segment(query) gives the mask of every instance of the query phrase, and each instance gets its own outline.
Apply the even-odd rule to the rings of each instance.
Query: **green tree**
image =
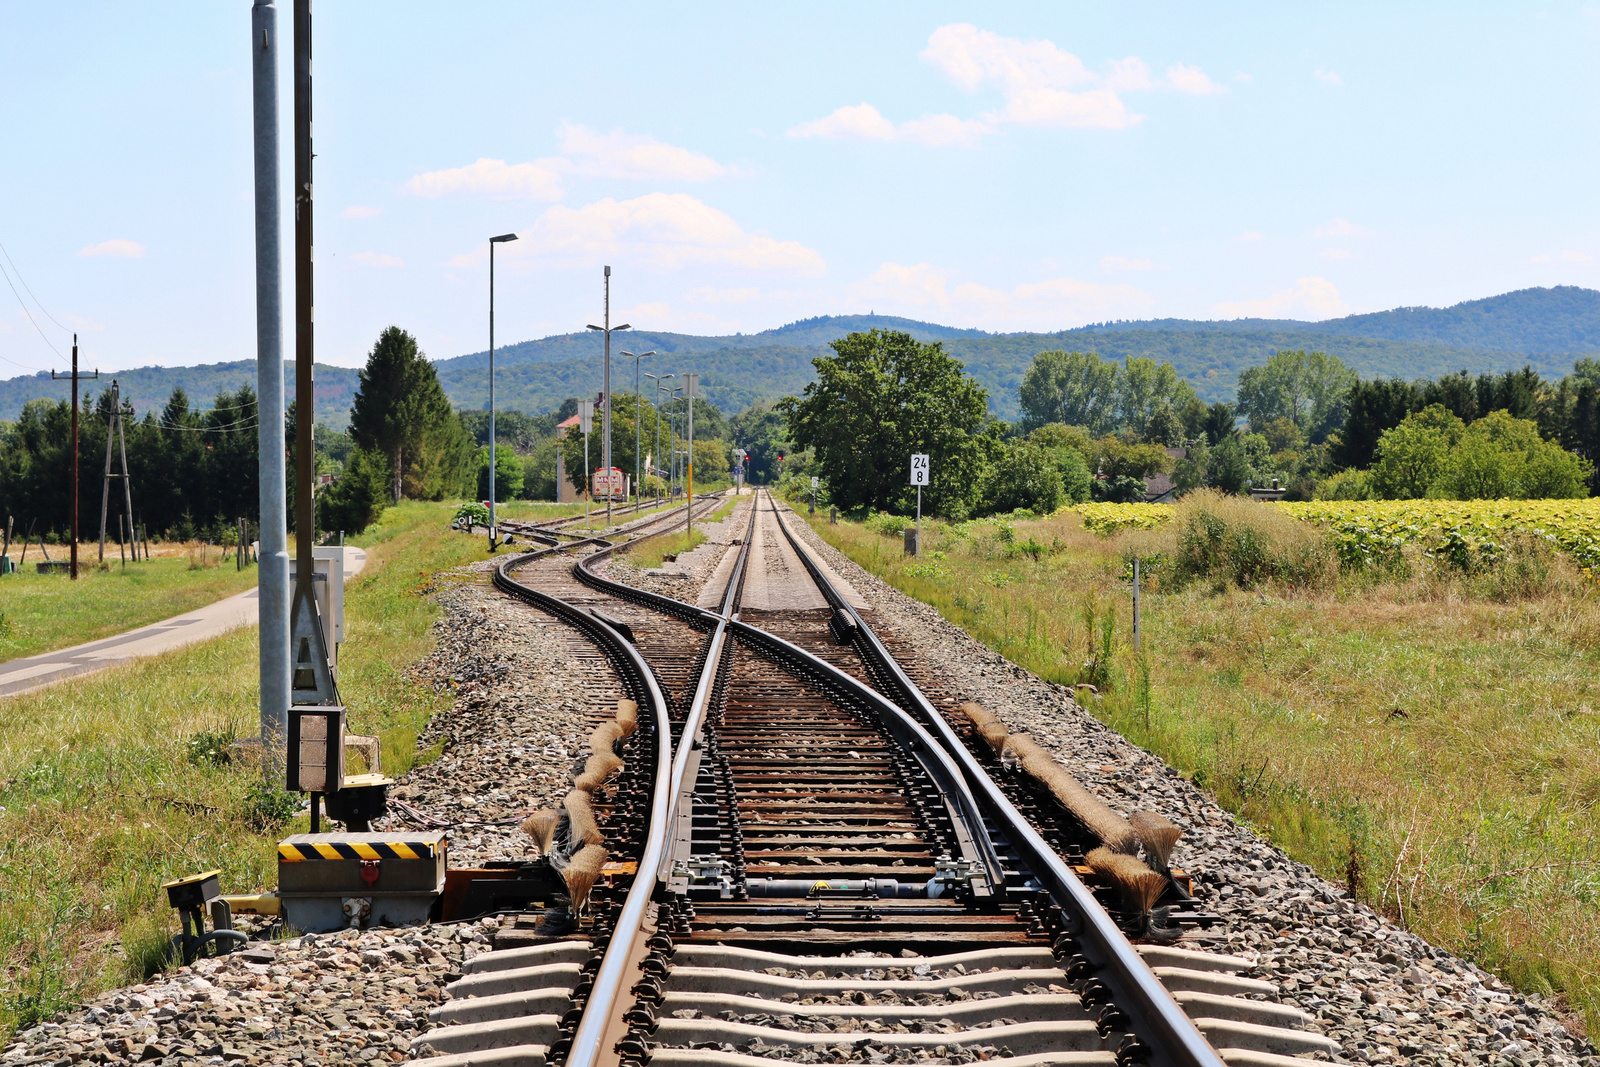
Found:
[[[1045,450],[1061,479],[1064,500],[1073,503],[1080,503],[1090,499],[1092,479],[1089,466],[1090,458],[1096,455],[1095,445],[1082,430],[1052,423],[1034,430],[1026,437],[1029,442]]]
[[[432,500],[464,491],[470,483],[472,447],[458,416],[449,403],[433,367],[410,334],[393,325],[382,332],[359,375],[359,386],[351,409],[350,434],[357,447],[382,455],[388,464],[393,498],[399,502],[406,494]]]
[[[495,502],[501,503],[522,497],[524,473],[522,460],[510,446],[501,444],[495,450]],[[485,446],[477,450],[477,466],[476,499],[489,500],[489,449]]]
[[[1343,424],[1346,397],[1356,380],[1356,374],[1337,357],[1323,353],[1285,350],[1276,353],[1264,364],[1241,371],[1237,388],[1238,409],[1257,425],[1282,417],[1292,419],[1312,442],[1319,442]]]
[[[1012,440],[1001,444],[998,456],[985,470],[983,490],[983,509],[990,513],[1007,513],[1023,507],[1044,516],[1051,514],[1061,505],[1064,495],[1061,473],[1050,451],[1027,440]]]
[[[359,534],[379,518],[389,500],[389,477],[387,464],[381,455],[358,448],[350,453],[342,474],[317,497],[318,524],[324,530],[341,530],[350,535]]]
[[[1251,469],[1240,434],[1230,434],[1209,452],[1206,479],[1207,484],[1225,493],[1236,495],[1243,493],[1251,478]]]
[[[1171,362],[1156,363],[1153,359],[1129,356],[1121,372],[1118,395],[1121,422],[1141,438],[1147,436],[1149,424],[1159,410],[1171,410],[1184,405],[1195,396],[1194,387],[1179,377]]]
[[[853,334],[831,343],[833,354],[813,360],[818,376],[800,396],[779,402],[795,444],[814,449],[833,502],[847,509],[868,508],[906,512],[914,505],[915,491],[908,484],[909,455],[922,452],[931,456],[932,480],[923,501],[934,512],[959,517],[969,513],[978,493],[981,454],[977,434],[985,423],[987,394],[938,343],[922,344],[904,332],[872,330]]]
[[[1425,497],[1444,470],[1449,452],[1461,439],[1466,427],[1460,419],[1441,405],[1434,404],[1404,419],[1399,425],[1381,434],[1375,453],[1376,460],[1372,470],[1372,490],[1382,499],[1417,499]]]
[[[1084,427],[1097,436],[1114,428],[1118,414],[1120,370],[1115,362],[1102,359],[1098,354],[1054,350],[1037,353],[1025,375],[1019,389],[1019,401],[1024,414],[1024,425],[1030,428],[1052,422]]]
[[[1430,495],[1459,499],[1501,499],[1570,498],[1587,496],[1587,481],[1593,470],[1586,461],[1539,436],[1537,422],[1514,417],[1506,410],[1496,410],[1469,425],[1449,452],[1438,476],[1430,488]]]

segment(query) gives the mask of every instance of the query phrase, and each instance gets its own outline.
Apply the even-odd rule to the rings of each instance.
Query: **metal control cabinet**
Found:
[[[321,932],[356,926],[367,927],[423,922],[427,919],[444,886],[448,846],[447,836],[441,831],[415,833],[335,833],[294,835],[279,843],[279,894],[287,924],[302,931]]]

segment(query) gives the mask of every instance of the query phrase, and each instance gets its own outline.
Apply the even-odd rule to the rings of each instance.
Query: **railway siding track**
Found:
[[[810,1062],[958,1062],[994,1058],[1020,1064],[1079,1062],[1221,1063],[1185,1009],[1233,1063],[1279,1063],[1284,1052],[1328,1052],[1327,1039],[1299,1030],[1300,1012],[1268,1001],[1271,985],[1237,975],[1250,961],[1158,945],[1133,950],[1091,894],[1023,819],[926,700],[917,716],[837,666],[735,616],[753,536],[746,537],[718,613],[616,585],[582,562],[571,573],[586,586],[710,631],[693,696],[684,710],[669,785],[677,793],[675,826],[654,877],[652,922],[636,926],[618,916],[615,935],[587,965],[600,974],[567,1014],[570,1043],[541,1015],[501,1023],[505,1032],[550,1039],[549,1055],[568,1063],[758,1063],[799,1057]],[[854,643],[872,635],[864,617],[839,597],[829,621]],[[508,1011],[529,989],[492,995],[485,981],[467,975],[451,995],[494,999]],[[630,975],[632,1007],[603,986],[613,959]],[[485,957],[484,968],[527,958],[520,949]],[[807,568],[825,597],[831,588],[819,568]],[[643,863],[628,899],[645,891]],[[796,635],[816,640],[815,617]],[[534,991],[529,1002],[553,1002],[553,995]],[[876,673],[892,679],[894,666],[880,663]]]

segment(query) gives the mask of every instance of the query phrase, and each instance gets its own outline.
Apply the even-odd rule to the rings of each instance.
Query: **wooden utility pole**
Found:
[[[120,478],[124,487],[125,511],[125,523],[130,536],[135,529],[131,501],[130,478],[126,454],[125,433],[122,417],[118,382],[113,379],[111,390],[111,411],[108,421],[108,433],[105,459],[100,527],[99,560],[104,562],[110,485],[113,478]],[[121,464],[121,474],[113,474],[111,470],[114,438],[119,449]],[[119,531],[123,528],[124,516],[119,514]],[[119,546],[122,536],[119,532]]]
[[[52,379],[59,380],[71,377],[71,411],[70,526],[71,547],[69,572],[72,579],[76,580],[78,576],[79,504],[79,379],[98,379],[98,370],[90,375],[80,375],[78,367],[78,347],[76,334],[73,334],[71,374],[66,377],[52,370]]]

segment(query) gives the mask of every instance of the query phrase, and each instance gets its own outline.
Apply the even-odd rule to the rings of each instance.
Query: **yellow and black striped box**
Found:
[[[341,893],[358,896],[399,892],[437,892],[442,883],[447,864],[448,843],[445,833],[435,831],[400,833],[334,833],[294,835],[278,843],[279,888],[282,893]],[[365,862],[375,862],[376,867],[364,867]]]

